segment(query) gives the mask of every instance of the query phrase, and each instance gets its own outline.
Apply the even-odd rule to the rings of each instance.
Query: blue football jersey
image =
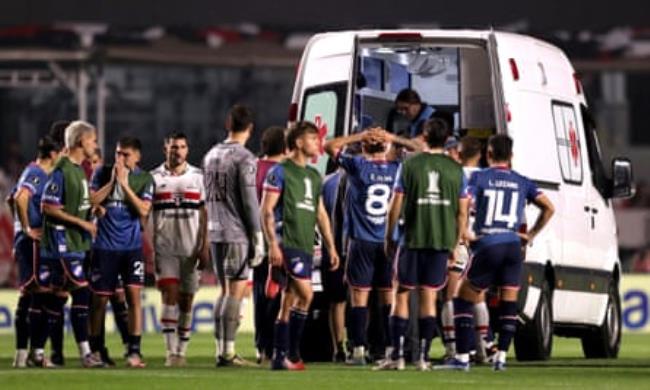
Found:
[[[101,205],[106,209],[106,214],[97,220],[97,236],[93,244],[93,248],[97,249],[119,251],[124,251],[140,249],[142,246],[142,238],[140,217],[130,204],[126,200],[124,192],[121,186],[115,185],[113,189]],[[97,169],[92,178],[90,186],[90,191],[98,191],[101,187],[105,185],[104,181],[110,176],[110,166],[102,166]],[[152,202],[154,189],[153,180],[143,187],[138,196],[141,200]],[[141,169],[136,167],[133,173],[140,173]]]
[[[388,207],[399,165],[399,161],[371,161],[362,156],[354,156],[341,152],[337,158],[337,162],[348,173],[347,205],[346,203],[347,225],[348,231],[351,238],[371,242],[383,242],[384,238]]]
[[[477,246],[482,246],[515,241],[519,240],[517,233],[524,219],[524,212],[526,203],[534,200],[540,193],[535,183],[514,171],[506,168],[493,167],[472,173],[469,183],[469,190],[473,198],[476,212],[474,226],[474,231],[478,239]]]
[[[35,163],[31,163],[23,171],[11,195],[14,196],[21,190],[25,190],[31,192],[31,197],[28,206],[28,212],[29,226],[32,228],[41,228],[43,217],[40,204],[44,189],[49,175],[40,167]],[[14,217],[14,227],[16,239],[22,234],[22,227],[16,210]]]

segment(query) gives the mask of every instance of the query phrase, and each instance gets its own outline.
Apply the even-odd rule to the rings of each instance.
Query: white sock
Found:
[[[505,363],[506,361],[506,359],[507,351],[501,351],[501,350],[497,352],[496,357],[496,361],[501,363]]]
[[[468,363],[469,361],[469,355],[468,353],[464,353],[462,354],[456,354],[456,359],[459,361],[463,363]]]
[[[485,302],[481,302],[474,305],[473,309],[474,313],[476,333],[476,346],[478,351],[481,356],[483,356],[487,347],[486,342],[486,338],[488,333],[489,323],[489,313],[487,305]]]
[[[215,357],[217,358],[222,355],[223,350],[221,341],[219,340],[221,339],[215,339]]]
[[[235,355],[235,342],[233,341],[225,341],[225,348],[223,356],[226,357],[231,357]]]
[[[176,333],[176,329],[178,322],[178,305],[164,305],[163,303],[161,321],[163,335],[164,337],[167,354],[168,355],[177,353],[178,339]]]
[[[180,312],[178,322],[178,341],[177,352],[179,356],[185,356],[190,339],[191,334],[192,312]]]
[[[386,359],[390,359],[392,355],[393,349],[393,347],[391,346],[387,346],[385,349],[385,357]]]
[[[80,342],[78,346],[81,357],[83,358],[88,355],[91,354],[91,350],[88,341],[82,341],[84,342]]]
[[[358,346],[353,348],[353,357],[356,359],[361,359],[365,357],[365,347],[363,346]]]
[[[454,316],[453,301],[451,300],[445,302],[442,308],[441,315],[441,319],[443,331],[443,338],[445,342],[445,348],[447,356],[452,356],[456,353]]]

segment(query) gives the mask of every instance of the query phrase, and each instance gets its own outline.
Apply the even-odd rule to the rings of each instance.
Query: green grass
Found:
[[[595,388],[627,388],[642,389],[650,383],[650,335],[625,335],[620,357],[614,360],[584,360],[578,339],[555,338],[553,359],[547,362],[519,363],[511,359],[507,372],[494,373],[487,367],[473,367],[470,373],[454,372],[416,372],[409,366],[405,372],[372,372],[369,367],[350,367],[325,363],[309,364],[306,372],[272,372],[267,368],[214,368],[214,342],[209,334],[196,334],[189,348],[188,368],[163,368],[162,336],[149,334],[143,338],[143,349],[148,365],[147,369],[137,370],[122,368],[87,370],[80,369],[72,336],[66,336],[66,368],[56,370],[31,369],[17,370],[10,367],[13,355],[13,336],[7,335],[0,336],[0,389],[116,389],[120,390],[170,388],[187,390],[235,388],[279,389],[292,390],[333,389],[433,389],[448,386],[453,389],[514,388],[541,388],[545,389],[564,388],[588,390]],[[240,337],[238,347],[240,354],[252,359],[254,354],[251,334],[245,334]],[[122,349],[116,336],[108,336],[109,347],[116,359]],[[432,354],[437,357],[443,351],[437,344]],[[123,367],[123,360],[117,358],[119,367]]]

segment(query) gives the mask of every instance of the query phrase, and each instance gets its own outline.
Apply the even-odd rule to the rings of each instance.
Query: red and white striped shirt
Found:
[[[154,242],[155,252],[168,255],[183,256],[191,256],[196,249],[200,232],[200,214],[205,202],[205,194],[202,171],[188,163],[184,172],[179,175],[175,175],[163,164],[151,171],[155,184],[153,207]]]

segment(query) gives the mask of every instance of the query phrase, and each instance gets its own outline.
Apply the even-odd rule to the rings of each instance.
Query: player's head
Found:
[[[319,133],[317,128],[313,123],[306,121],[302,121],[295,124],[289,131],[287,135],[287,145],[291,151],[298,151],[310,159],[318,156],[320,151],[320,146]]]
[[[502,134],[493,135],[488,141],[487,156],[489,164],[509,163],[512,157],[513,141],[508,135]]]
[[[446,142],[450,134],[449,129],[446,123],[438,118],[428,120],[423,127],[423,132],[425,141],[430,148],[438,148],[436,149],[444,148]]]
[[[400,91],[397,96],[395,100],[395,110],[400,114],[410,120],[415,120],[420,112],[422,108],[422,104],[421,99],[418,93],[414,90],[406,88]]]
[[[460,152],[459,150],[460,144],[458,140],[455,136],[448,136],[444,146],[445,153],[450,157],[459,163],[461,163]]]
[[[122,162],[126,167],[130,169],[134,169],[140,161],[141,157],[141,147],[142,149],[141,141],[137,138],[129,136],[126,136],[119,139],[116,146],[115,157],[115,162]]]
[[[87,159],[92,157],[97,146],[96,132],[94,126],[84,121],[77,120],[70,123],[65,129],[65,145],[68,150],[71,151],[79,149],[83,151],[83,156]]]
[[[48,135],[47,135],[40,138],[38,142],[37,149],[37,158],[41,160],[55,160],[57,159],[61,149],[59,144],[58,144]]]
[[[50,125],[49,135],[53,141],[59,145],[59,150],[65,149],[65,130],[70,123],[70,121],[64,120],[60,120],[52,123],[51,127]]]
[[[478,138],[470,136],[466,136],[461,139],[460,144],[460,157],[463,165],[476,164],[481,159],[482,143]]]
[[[266,129],[265,129],[262,135],[261,144],[262,155],[267,157],[271,157],[278,156],[285,154],[286,150],[286,145],[285,128],[278,126],[272,126]]]
[[[103,164],[103,162],[102,153],[100,148],[96,148],[94,153],[90,160],[91,167],[93,172],[101,165]]]
[[[236,133],[240,133],[247,132],[251,133],[254,127],[254,120],[252,111],[248,107],[238,104],[236,104],[229,110],[226,121],[226,128],[229,132]]]
[[[165,137],[164,150],[166,157],[166,163],[171,167],[175,167],[183,164],[186,162],[189,151],[189,146],[187,136],[181,132],[171,132]]]

